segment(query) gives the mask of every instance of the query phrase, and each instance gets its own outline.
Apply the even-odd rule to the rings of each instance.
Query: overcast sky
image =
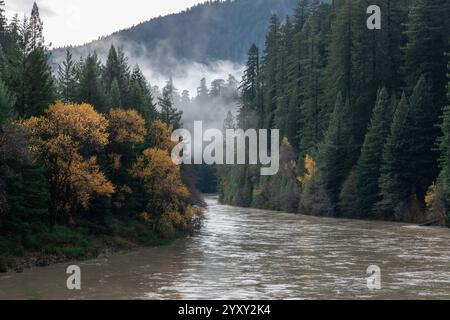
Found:
[[[36,0],[40,9],[41,17],[44,22],[44,32],[47,43],[51,42],[53,47],[57,47],[67,45],[79,45],[96,39],[101,36],[110,34],[120,29],[126,28],[139,23],[161,15],[179,12],[197,3],[205,2],[202,0],[91,0]],[[8,16],[12,17],[14,13],[18,13],[21,18],[25,14],[29,17],[34,0],[6,0],[6,11]]]

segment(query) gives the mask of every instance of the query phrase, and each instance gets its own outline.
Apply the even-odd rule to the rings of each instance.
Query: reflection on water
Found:
[[[8,274],[0,276],[0,298],[41,299],[217,299],[344,299],[368,298],[389,299],[424,299],[429,298],[450,299],[450,230],[438,228],[424,228],[392,223],[326,219],[219,205],[216,198],[211,197],[207,199],[209,206],[204,228],[198,236],[176,242],[173,246],[145,249],[129,254],[94,260],[79,264],[82,270],[82,291],[71,292],[66,289],[66,265],[61,265],[27,270],[22,274]],[[369,265],[378,265],[381,269],[382,290],[372,291],[367,288],[366,271]]]

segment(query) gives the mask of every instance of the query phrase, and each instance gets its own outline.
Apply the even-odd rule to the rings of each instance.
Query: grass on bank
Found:
[[[118,251],[130,249],[139,246],[155,246],[168,245],[182,235],[176,231],[164,238],[141,221],[132,220],[126,222],[112,217],[101,227],[90,221],[80,221],[76,228],[59,225],[54,227],[52,231],[46,228],[39,232],[35,232],[24,235],[12,232],[0,236],[0,272],[6,272],[11,269],[21,273],[23,267],[20,262],[28,255],[38,256],[33,265],[44,266],[63,261],[78,260],[85,260],[97,257],[101,253],[105,251]]]

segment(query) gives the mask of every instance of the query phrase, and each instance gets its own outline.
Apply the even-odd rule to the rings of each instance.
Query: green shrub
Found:
[[[63,255],[69,258],[82,259],[90,255],[93,249],[93,245],[88,235],[80,230],[75,231],[65,226],[56,226],[52,232],[48,231],[39,236],[39,240],[34,243],[41,245],[40,250],[46,254]],[[33,236],[29,239],[33,241]]]

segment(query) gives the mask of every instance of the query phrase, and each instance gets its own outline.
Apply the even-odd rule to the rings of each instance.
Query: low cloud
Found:
[[[155,43],[153,51],[149,52],[144,45],[115,36],[111,36],[100,41],[91,43],[86,46],[71,48],[75,60],[95,52],[104,63],[111,45],[122,48],[127,57],[131,68],[137,63],[151,86],[158,86],[161,91],[171,77],[179,94],[188,89],[191,98],[195,98],[202,78],[206,79],[207,86],[216,79],[228,80],[229,75],[235,77],[239,82],[242,77],[244,69],[243,64],[222,60],[209,61],[204,63],[175,58],[171,48],[161,43]],[[183,124],[187,127],[191,127],[194,121],[203,121],[207,128],[221,128],[229,110],[236,114],[237,107],[236,103],[229,104],[216,99],[212,105],[197,105],[194,100],[187,108],[181,108],[183,112]],[[65,49],[58,49],[53,52],[53,61],[54,65],[61,63],[65,56]]]

